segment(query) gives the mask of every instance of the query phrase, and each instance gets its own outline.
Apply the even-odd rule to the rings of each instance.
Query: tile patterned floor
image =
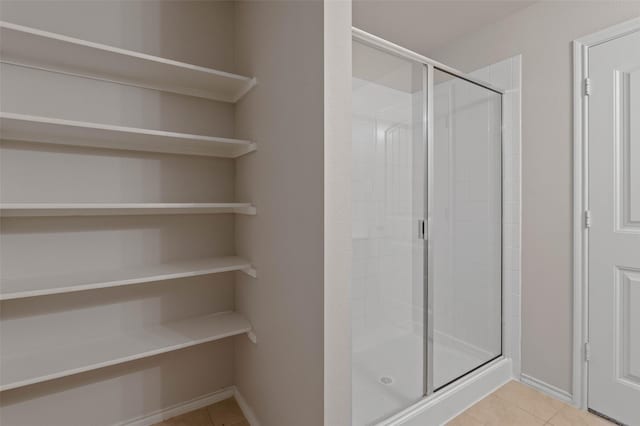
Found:
[[[577,409],[518,382],[512,380],[471,407],[447,424],[449,426],[609,426],[614,424],[599,417]],[[230,398],[204,408],[169,419],[153,426],[249,426],[234,398]]]
[[[230,398],[206,407],[175,417],[171,418],[160,423],[155,424],[154,426],[250,426],[234,398]]]
[[[612,426],[613,424],[599,417],[575,408],[548,396],[532,388],[512,380],[468,409],[460,415],[448,423],[447,426],[538,426],[542,425],[557,426]]]

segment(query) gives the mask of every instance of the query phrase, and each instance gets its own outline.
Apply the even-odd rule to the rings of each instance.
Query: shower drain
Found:
[[[385,385],[389,385],[393,383],[393,378],[392,378],[388,376],[384,376],[379,379],[380,383],[384,384]]]

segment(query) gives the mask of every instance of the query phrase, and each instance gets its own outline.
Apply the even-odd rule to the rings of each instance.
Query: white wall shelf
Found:
[[[11,140],[123,150],[141,151],[229,158],[235,158],[256,150],[256,145],[250,141],[245,140],[136,128],[60,119],[4,112],[0,112],[0,136],[5,140]]]
[[[98,289],[131,285],[218,273],[234,271],[242,271],[248,274],[255,272],[250,263],[245,259],[234,256],[171,262],[160,264],[117,269],[76,273],[66,275],[3,279],[0,282],[0,300],[9,300]]]
[[[28,217],[51,216],[98,216],[121,215],[160,215],[183,214],[203,214],[230,213],[256,215],[256,209],[249,203],[0,203],[0,217]]]
[[[53,33],[15,24],[0,21],[0,56],[3,62],[109,81],[228,102],[236,102],[255,85],[255,79],[226,72],[172,60]]]
[[[241,315],[234,312],[223,312],[144,328],[114,336],[81,341],[71,345],[49,346],[43,347],[39,350],[27,353],[2,353],[0,368],[3,372],[0,378],[0,392],[41,382],[72,375],[168,352],[249,332],[252,325]],[[3,352],[10,349],[3,347]]]

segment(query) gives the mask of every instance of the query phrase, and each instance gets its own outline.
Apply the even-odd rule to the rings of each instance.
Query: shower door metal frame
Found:
[[[397,45],[360,29],[352,27],[352,39],[423,65],[423,106],[423,135],[425,146],[425,186],[426,192],[423,223],[425,227],[423,235],[425,251],[424,278],[424,324],[425,328],[424,387],[424,396],[428,397],[462,379],[470,374],[503,358],[505,353],[504,298],[504,202],[503,198],[504,184],[504,95],[504,90],[439,62]],[[435,69],[441,71],[496,93],[500,96],[500,192],[500,262],[501,320],[500,329],[501,349],[500,354],[467,372],[461,376],[435,390],[433,383],[433,340],[434,335],[433,326],[433,303],[429,296],[433,294],[433,252],[431,238],[432,233],[431,222],[433,201],[434,131],[433,125],[434,113],[433,86]]]
[[[423,275],[425,279],[424,304],[425,349],[424,370],[424,396],[434,394],[433,376],[434,333],[433,320],[433,301],[431,297],[434,289],[433,268],[434,259],[432,245],[432,208],[434,204],[434,191],[433,187],[434,173],[434,128],[433,124],[434,110],[433,82],[435,70],[433,64],[424,64],[424,92],[426,97],[425,102],[425,119],[424,124],[425,128],[424,141],[426,147],[425,152],[425,171],[424,176],[425,180],[424,187],[426,191],[425,204],[423,210],[425,215],[426,227],[424,235],[425,262]]]
[[[405,58],[409,59],[427,66],[433,67],[452,75],[492,91],[504,96],[504,90],[482,80],[469,75],[451,67],[407,49],[355,27],[352,27],[352,33],[353,39]]]
[[[435,389],[433,383],[433,364],[425,360],[425,364],[429,364],[429,371],[425,370],[425,375],[429,374],[425,380],[425,397],[443,389],[487,365],[503,357],[505,352],[504,341],[504,282],[503,278],[504,272],[504,245],[503,230],[504,210],[503,197],[504,181],[503,134],[504,112],[504,92],[492,87],[458,71],[454,73],[450,67],[443,69],[438,65],[425,64],[428,70],[428,85],[426,91],[430,94],[427,99],[427,131],[426,140],[428,156],[426,162],[428,170],[426,174],[427,181],[426,186],[428,194],[427,199],[429,204],[424,208],[427,213],[429,236],[431,235],[431,222],[432,212],[431,208],[435,203],[429,194],[433,194],[434,146],[435,141],[433,125],[435,112],[433,99],[434,75],[436,70],[492,91],[500,95],[500,149],[499,156],[500,172],[500,186],[499,190],[500,200],[500,283],[501,314],[500,329],[500,353],[492,358],[476,366],[470,370],[442,385]],[[434,308],[433,300],[428,297],[433,294],[434,288],[433,269],[433,252],[430,237],[426,245],[428,263],[427,261],[425,275],[428,279],[425,295],[425,317],[427,334],[426,343],[427,347],[426,353],[433,357],[433,315],[429,316],[428,312],[433,312]]]

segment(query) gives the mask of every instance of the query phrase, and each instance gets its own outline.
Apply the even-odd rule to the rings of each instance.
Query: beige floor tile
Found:
[[[554,426],[610,426],[614,424],[597,416],[570,406],[566,406],[549,420],[548,424]]]
[[[462,413],[455,418],[446,424],[446,426],[484,426],[484,423],[476,419],[466,412]]]
[[[494,395],[490,395],[467,410],[466,413],[487,426],[537,426],[544,425],[545,422],[511,403]]]
[[[209,406],[207,407],[213,426],[244,426],[248,425],[244,416],[234,397],[225,400]]]
[[[153,426],[213,426],[208,412],[206,408],[202,408],[182,415],[171,418]]]
[[[448,423],[447,426],[541,426],[545,425],[556,426],[612,426],[612,423],[586,412],[578,410],[539,392],[525,385],[512,381],[485,398]],[[230,398],[207,407],[165,421],[153,426],[250,426],[234,398]]]
[[[510,381],[493,393],[498,397],[512,403],[531,414],[545,421],[547,421],[561,409],[566,405],[564,403],[548,396],[530,387],[515,381]]]

